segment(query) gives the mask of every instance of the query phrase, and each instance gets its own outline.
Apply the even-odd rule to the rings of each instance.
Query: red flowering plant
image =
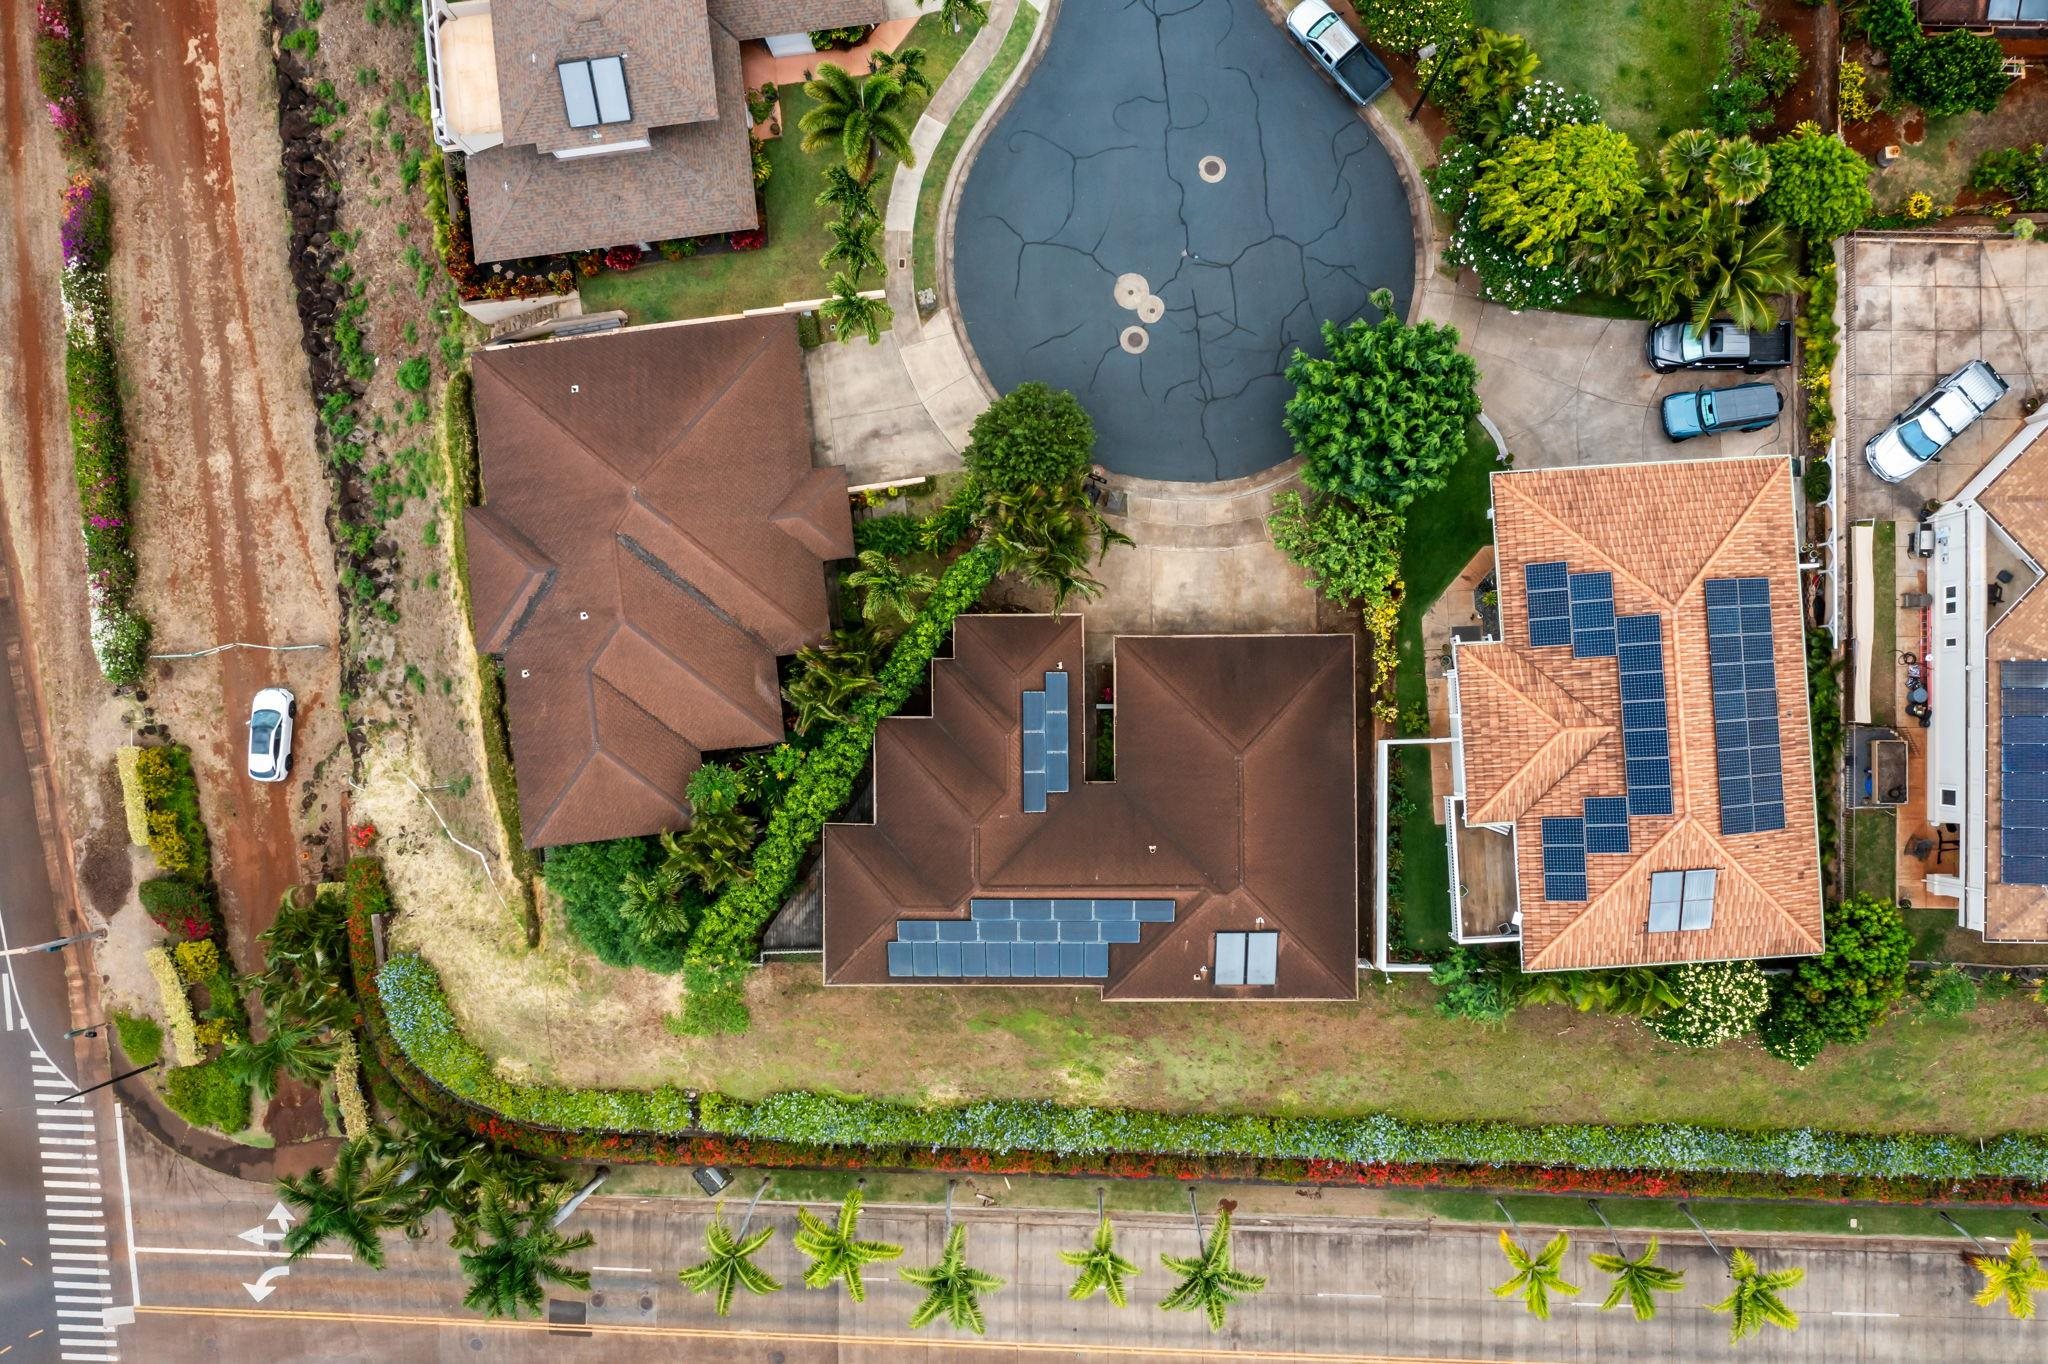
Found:
[[[606,251],[603,259],[606,267],[615,271],[624,272],[632,270],[642,261],[642,250],[635,244],[621,244],[613,247]]]
[[[732,251],[748,251],[760,249],[766,244],[766,235],[764,231],[754,229],[737,231],[728,235],[728,245]]]

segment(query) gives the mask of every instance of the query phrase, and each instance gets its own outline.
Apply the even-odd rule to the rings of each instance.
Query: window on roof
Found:
[[[1712,869],[1653,872],[1651,878],[1648,930],[1656,933],[1703,930],[1711,927],[1718,871]]]
[[[560,62],[557,68],[562,87],[566,115],[570,127],[579,129],[631,121],[630,101],[625,81],[622,57],[611,56],[592,59]]]
[[[1276,983],[1278,932],[1220,932],[1215,935],[1214,983],[1219,986],[1270,986]]]

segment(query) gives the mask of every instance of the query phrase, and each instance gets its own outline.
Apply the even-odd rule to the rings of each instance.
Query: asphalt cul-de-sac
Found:
[[[1292,451],[1279,419],[1288,389],[1281,372],[1296,347],[1319,351],[1321,322],[1376,315],[1367,295],[1384,285],[1404,312],[1412,286],[1415,245],[1407,200],[1390,156],[1351,104],[1252,0],[1096,0],[1062,6],[1045,55],[970,167],[957,214],[953,259],[959,310],[983,369],[1001,392],[1032,379],[1075,391],[1098,427],[1098,459],[1116,471],[1151,478],[1208,481],[1246,476],[1287,459]]]

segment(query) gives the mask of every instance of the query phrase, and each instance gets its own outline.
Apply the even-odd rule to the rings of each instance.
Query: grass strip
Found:
[[[1019,4],[1011,25],[992,60],[953,115],[925,167],[917,202],[913,240],[914,285],[918,291],[936,286],[936,236],[940,202],[948,175],[966,140],[1022,58],[1038,25],[1039,13],[1033,3]]]

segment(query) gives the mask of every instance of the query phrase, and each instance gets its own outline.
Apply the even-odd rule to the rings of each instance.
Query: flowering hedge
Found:
[[[171,1038],[173,1051],[179,1065],[189,1067],[202,1062],[204,1054],[197,1037],[197,1027],[184,984],[168,951],[158,945],[145,952],[146,965],[158,988],[166,1028]]]

